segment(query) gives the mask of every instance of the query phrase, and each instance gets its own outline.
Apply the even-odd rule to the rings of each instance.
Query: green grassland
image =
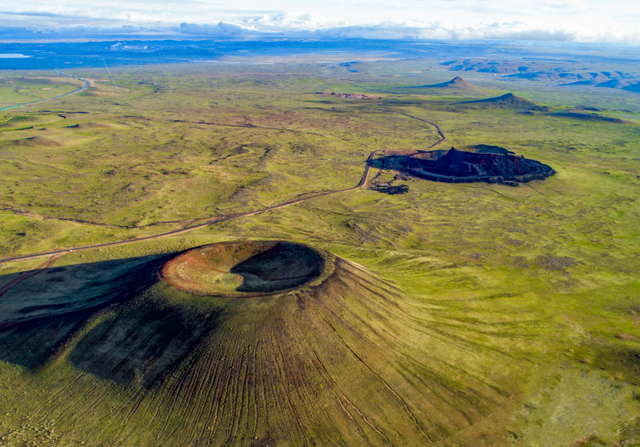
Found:
[[[381,100],[352,100],[317,94],[323,92],[374,94],[351,83],[355,78],[327,65],[134,67],[113,70],[116,87],[97,81],[87,92],[0,116],[0,181],[0,256],[4,257],[147,236],[204,222],[211,218],[261,209],[302,195],[355,187],[371,150],[425,149],[440,139],[434,127],[411,116],[439,124],[448,138],[439,148],[495,144],[554,167],[556,176],[514,187],[496,184],[445,184],[412,179],[394,181],[409,188],[406,194],[388,195],[366,188],[323,196],[288,207],[223,222],[175,237],[70,253],[55,261],[55,268],[27,279],[0,297],[1,314],[27,318],[49,312],[49,318],[0,331],[0,445],[222,445],[265,446],[274,445],[603,446],[640,446],[640,206],[640,95],[601,92],[599,97],[522,83],[514,93],[556,108],[598,104],[606,115],[624,117],[628,124],[593,122],[544,114],[526,115],[507,108],[476,108],[454,103],[503,94],[490,79],[478,79],[481,90],[462,92],[398,91],[397,86],[435,83],[452,78],[432,64],[379,62],[363,65],[360,85],[386,92]],[[240,239],[279,239],[307,243],[327,255],[327,272],[313,283],[287,294],[240,300],[195,296],[152,279],[153,268],[167,256],[208,243]],[[44,259],[0,264],[0,288],[39,265]],[[104,82],[106,74],[86,69],[73,75]],[[394,173],[384,172],[381,181],[391,181]]]
[[[43,75],[39,73],[35,76],[23,76],[7,75],[0,78],[0,108],[19,104],[23,104],[37,101],[65,94],[78,88],[79,83],[68,79],[54,73],[50,75]]]

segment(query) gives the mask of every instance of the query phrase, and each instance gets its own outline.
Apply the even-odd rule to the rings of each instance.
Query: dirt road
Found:
[[[84,79],[55,70],[53,71],[63,76],[69,77],[75,79],[85,82],[85,85],[75,90],[62,95],[27,103],[19,104],[11,106],[0,108],[0,112],[1,111],[23,107],[46,102],[49,101],[66,97],[75,94],[79,93],[85,90],[90,86],[90,82]]]
[[[374,150],[368,156],[363,174],[358,184],[353,187],[344,189],[326,192],[303,198],[288,201],[258,210],[221,217],[210,220],[204,223],[193,226],[156,235],[107,243],[90,245],[68,249],[58,250],[41,253],[8,258],[0,259],[0,263],[4,263],[22,260],[34,259],[47,256],[60,255],[76,251],[98,248],[122,245],[143,241],[157,240],[163,238],[175,236],[206,227],[216,223],[222,222],[239,218],[257,215],[269,211],[290,206],[319,197],[345,192],[357,190],[366,187],[368,183],[368,177],[371,169],[370,162],[374,157],[378,150]],[[439,127],[435,124],[407,114],[403,114],[415,119],[434,125],[437,129],[441,137],[440,141],[431,146],[431,148],[444,141],[446,137]],[[2,293],[6,292],[3,287]]]
[[[46,261],[39,265],[33,270],[25,272],[15,279],[0,289],[0,297],[9,290],[16,286],[25,280],[34,276],[42,272],[52,266],[57,259],[67,253],[65,252],[59,254],[53,255]]]

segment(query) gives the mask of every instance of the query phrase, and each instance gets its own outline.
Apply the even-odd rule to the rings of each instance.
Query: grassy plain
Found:
[[[49,75],[44,75],[40,72],[35,76],[17,76],[8,74],[0,78],[0,108],[37,101],[48,98],[65,94],[78,88],[78,83],[53,73]]]
[[[493,143],[552,166],[558,174],[514,188],[505,185],[432,183],[418,180],[395,181],[409,187],[407,194],[389,195],[366,189],[319,197],[293,206],[221,223],[174,238],[71,253],[55,261],[56,268],[27,279],[0,297],[2,316],[50,316],[0,331],[0,445],[116,445],[262,445],[422,445],[623,446],[640,444],[640,293],[639,216],[640,100],[627,92],[625,112],[619,112],[620,92],[583,100],[631,120],[631,124],[599,123],[545,115],[523,115],[507,108],[477,109],[453,103],[502,94],[507,90],[396,92],[395,86],[437,83],[452,78],[429,64],[417,75],[415,62],[393,67],[380,63],[362,66],[358,85],[339,68],[321,66],[196,66],[113,69],[117,88],[98,82],[84,94],[3,115],[0,136],[0,255],[5,257],[155,234],[221,216],[263,208],[304,194],[347,188],[358,183],[369,151],[380,149],[424,149],[439,140],[435,128],[408,115],[437,123],[448,136],[442,148]],[[324,276],[300,290],[277,296],[235,300],[196,296],[152,280],[153,268],[164,256],[204,244],[238,239],[280,239],[306,243],[323,251],[330,262]],[[517,93],[539,103],[558,107],[583,105],[580,94],[515,83]],[[0,288],[38,265],[41,261],[0,264]],[[372,93],[356,85],[382,91],[383,100],[353,100],[321,95],[317,92]],[[100,71],[73,73],[88,79],[107,79]],[[485,89],[495,84],[479,79]]]

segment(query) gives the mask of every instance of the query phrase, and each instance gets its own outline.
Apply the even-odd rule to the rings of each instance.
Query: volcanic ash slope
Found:
[[[1,335],[4,349],[19,349],[19,344],[9,342],[56,328],[74,331],[47,363],[33,370],[33,399],[40,397],[37,412],[57,421],[57,430],[67,442],[84,441],[86,445],[260,445],[264,446],[337,445],[476,445],[503,440],[509,405],[516,388],[512,377],[516,346],[502,336],[498,343],[478,341],[492,336],[473,334],[465,319],[448,319],[444,307],[411,299],[400,290],[362,266],[323,252],[324,268],[319,277],[295,290],[278,294],[240,298],[203,296],[184,291],[165,281],[157,282],[133,299],[116,303],[91,315],[76,312],[33,323],[26,329],[12,328]],[[490,352],[492,363],[482,360]]]

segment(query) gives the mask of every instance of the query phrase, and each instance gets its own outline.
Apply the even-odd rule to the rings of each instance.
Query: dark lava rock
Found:
[[[389,185],[374,185],[371,189],[378,192],[391,195],[405,194],[409,192],[409,187],[406,185],[399,185],[395,186]]]
[[[449,81],[435,84],[403,87],[398,87],[405,89],[430,88],[442,88],[446,89],[453,88],[463,90],[476,90],[477,86],[466,81],[458,76]]]
[[[535,103],[525,98],[515,95],[512,93],[508,93],[501,96],[478,100],[459,102],[455,104],[472,104],[484,107],[506,108],[519,109],[530,109],[540,107]]]
[[[391,155],[377,159],[372,162],[375,167],[397,170],[416,177],[434,181],[453,183],[465,183],[476,182],[499,183],[514,186],[521,182],[544,179],[556,173],[552,168],[535,160],[527,159],[520,155],[516,155],[505,149],[494,146],[478,145],[475,152],[461,151],[455,149],[413,153],[409,155]]]
[[[612,117],[601,115],[594,113],[583,113],[577,112],[568,111],[564,112],[558,112],[551,115],[554,116],[572,118],[581,120],[594,121],[607,122],[611,123],[624,124],[630,123],[629,122],[619,118]]]

